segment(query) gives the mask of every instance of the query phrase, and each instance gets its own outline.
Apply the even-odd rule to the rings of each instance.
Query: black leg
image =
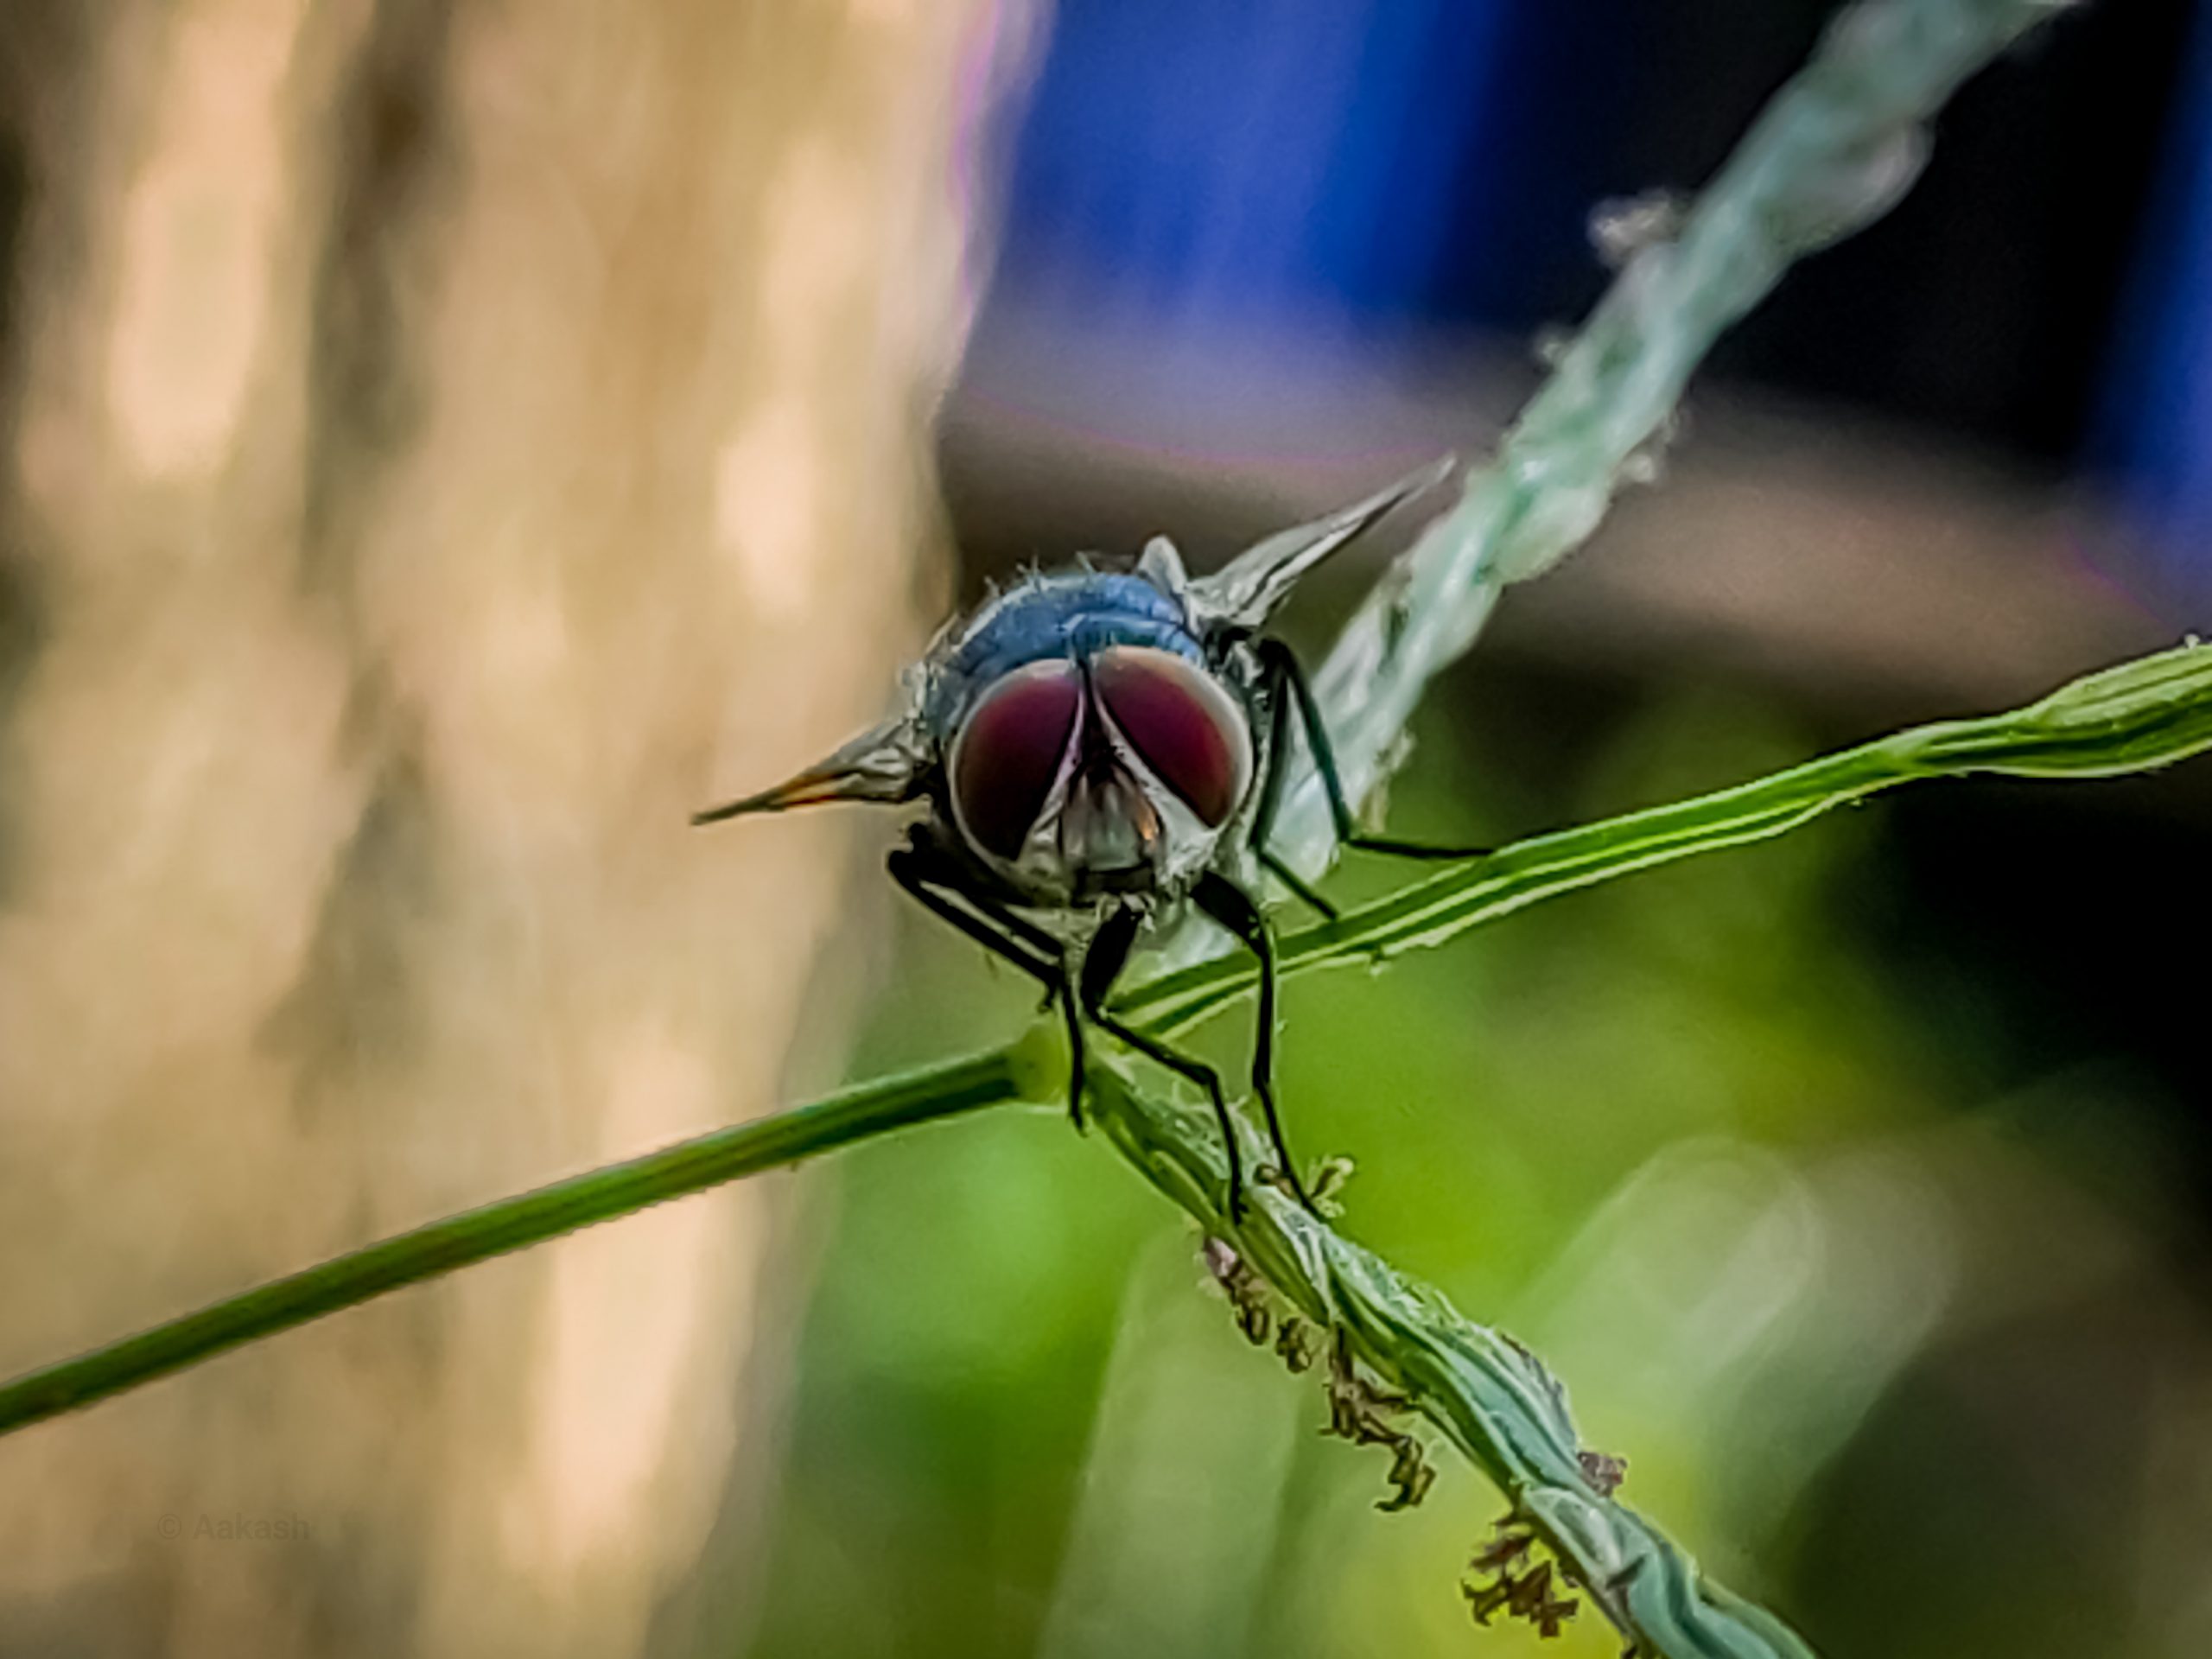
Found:
[[[956,894],[965,912],[954,922],[972,937],[982,938],[970,925],[979,916],[1054,965],[1053,976],[1046,982],[1045,1008],[1058,1005],[1063,1013],[1072,1068],[1069,1100],[1070,1116],[1078,1132],[1085,1127],[1082,1103],[1084,1049],[1080,1012],[1067,969],[1065,943],[988,893],[971,890],[964,869],[918,830],[902,854],[906,874],[894,870],[894,878],[941,916],[948,916],[942,906],[924,896],[915,883],[924,883],[944,894]],[[1001,956],[1007,956],[997,938],[981,940]],[[1022,963],[1026,971],[1035,973],[1035,968]]]
[[[1327,922],[1336,921],[1341,913],[1337,906],[1317,890],[1269,849],[1261,848],[1258,852],[1259,861],[1294,895]]]
[[[924,842],[893,851],[886,864],[894,881],[934,914],[1046,986],[1048,1001],[1058,1001],[1063,1010],[1071,1052],[1069,1115],[1079,1131],[1084,1124],[1082,1103],[1084,1065],[1081,1013],[1069,978],[1064,947],[1049,934],[1006,911],[986,896],[973,894],[957,884],[958,872]]]
[[[1285,761],[1288,747],[1290,700],[1278,687],[1268,696],[1269,734],[1265,753],[1266,772],[1262,779],[1258,801],[1252,818],[1249,842],[1262,866],[1277,877],[1287,889],[1328,922],[1337,919],[1338,910],[1270,849],[1268,842],[1279,810],[1287,770]]]
[[[1138,912],[1123,908],[1109,916],[1093,937],[1082,965],[1079,989],[1084,1013],[1099,1027],[1162,1066],[1198,1084],[1208,1093],[1224,1140],[1229,1175],[1228,1210],[1232,1224],[1243,1219],[1244,1198],[1240,1146],[1218,1074],[1208,1065],[1184,1055],[1120,1020],[1105,1008],[1104,1001],[1127,962],[1141,918]]]
[[[1302,1205],[1318,1217],[1320,1213],[1304,1185],[1283,1134],[1273,1088],[1274,1046],[1277,1018],[1277,976],[1273,938],[1262,911],[1248,894],[1218,873],[1209,872],[1200,877],[1192,891],[1192,900],[1202,912],[1238,938],[1253,953],[1259,965],[1258,1020],[1253,1053],[1252,1084],[1260,1102],[1282,1179]]]
[[[948,888],[930,867],[932,861],[912,848],[895,849],[887,859],[887,867],[894,881],[930,911],[995,954],[1044,984],[1049,991],[1058,990],[1065,976],[1060,960],[1051,958],[996,920],[970,907],[967,894],[956,888]]]
[[[1440,861],[1468,860],[1488,855],[1491,849],[1438,847],[1360,834],[1345,797],[1332,747],[1319,703],[1295,656],[1283,641],[1264,637],[1255,641],[1273,712],[1270,717],[1278,750],[1288,703],[1295,702],[1317,773],[1321,780],[1338,841],[1347,848],[1410,859]],[[1267,785],[1274,791],[1281,791],[1281,762],[1271,756]],[[1273,804],[1263,794],[1255,825],[1264,817],[1271,825]]]
[[[1061,1007],[1071,1056],[1071,1075],[1068,1102],[1070,1120],[1079,1134],[1086,1128],[1083,1102],[1085,1070],[1084,1041],[1082,1014],[1077,996],[1064,971],[1060,982],[1051,995]]]
[[[1025,918],[987,892],[973,890],[972,879],[961,863],[946,855],[925,832],[918,828],[910,832],[909,845],[903,852],[918,879],[944,891],[957,894],[961,901],[1045,957],[1056,960],[1065,953],[1062,941],[1048,931]]]

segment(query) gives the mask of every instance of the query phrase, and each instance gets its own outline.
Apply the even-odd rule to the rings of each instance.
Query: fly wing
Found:
[[[893,804],[912,799],[918,792],[930,759],[917,716],[910,710],[856,737],[828,757],[772,788],[692,815],[692,825],[706,825],[747,814],[776,811],[833,801],[852,801]]]
[[[1187,603],[1193,620],[1200,624],[1256,629],[1287,599],[1297,582],[1322,560],[1368,531],[1400,505],[1444,480],[1455,462],[1449,455],[1396,482],[1375,495],[1321,519],[1278,532],[1246,550],[1217,572],[1189,582]]]

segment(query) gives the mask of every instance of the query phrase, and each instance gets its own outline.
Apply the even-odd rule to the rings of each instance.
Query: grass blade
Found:
[[[1284,975],[1370,963],[1408,950],[1440,944],[1478,925],[1544,899],[1656,866],[1777,836],[1832,810],[1914,779],[1985,773],[2040,779],[2096,778],[2164,766],[2212,747],[2212,647],[2191,644],[2074,680],[2039,702],[2010,713],[1914,728],[1728,790],[1516,843],[1481,861],[1455,868],[1281,942],[1278,955]],[[1117,1006],[1160,1033],[1179,1030],[1214,1013],[1251,985],[1253,972],[1243,961],[1212,961],[1137,986]]]
[[[0,1384],[0,1433],[19,1429],[170,1375],[224,1352],[400,1288],[677,1198],[903,1128],[1023,1097],[1037,1085],[1033,1054],[1020,1045],[863,1084],[766,1119],[720,1130],[441,1219],[272,1281],[78,1357]]]

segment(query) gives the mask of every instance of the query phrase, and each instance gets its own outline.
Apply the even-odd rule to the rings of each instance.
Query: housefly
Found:
[[[1335,912],[1268,845],[1286,781],[1292,721],[1302,730],[1342,845],[1402,856],[1438,860],[1479,856],[1481,849],[1436,848],[1359,834],[1344,796],[1321,710],[1296,657],[1263,626],[1306,574],[1444,474],[1439,466],[1324,518],[1268,537],[1211,575],[1191,577],[1170,540],[1155,537],[1129,569],[1079,567],[1031,575],[948,626],[905,677],[901,706],[892,717],[781,785],[695,815],[694,824],[832,801],[926,804],[887,863],[894,880],[929,910],[1039,982],[1063,1014],[1071,1052],[1070,1114],[1081,1128],[1085,1025],[1101,1030],[1204,1089],[1227,1147],[1230,1213],[1241,1216],[1244,1196],[1238,1142],[1216,1070],[1116,1018],[1107,1000],[1141,936],[1192,906],[1249,949],[1259,966],[1259,1009],[1250,1077],[1285,1184],[1312,1208],[1284,1140],[1273,1087],[1276,977],[1273,931],[1243,873],[1255,862],[1325,915]]]

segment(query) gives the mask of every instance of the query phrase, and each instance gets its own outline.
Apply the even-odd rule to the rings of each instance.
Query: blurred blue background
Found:
[[[1156,0],[1060,6],[1013,149],[1000,282],[1004,299],[1100,307],[1166,323],[1444,325],[1522,334],[1579,315],[1600,289],[1586,228],[1594,203],[1662,188],[1685,191],[1710,175],[1763,97],[1805,58],[1830,7],[1735,0],[1693,8],[1396,0],[1222,5],[1198,13]],[[1967,88],[1943,124],[1943,160],[1885,225],[1818,261],[1721,348],[1716,372],[1953,431],[2052,467],[2082,466],[2122,489],[2187,586],[2212,579],[2190,550],[2212,507],[2205,387],[2212,337],[2212,26],[2171,3],[2086,10],[2025,49],[2023,62]]]

